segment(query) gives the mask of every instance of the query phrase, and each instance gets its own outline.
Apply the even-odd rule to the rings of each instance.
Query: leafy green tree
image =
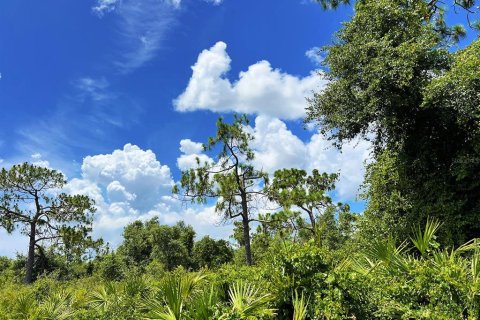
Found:
[[[206,236],[194,244],[193,255],[194,263],[199,267],[204,267],[206,266],[211,269],[213,268],[217,268],[226,263],[232,261],[233,257],[233,250],[227,241],[223,240],[215,240],[209,237],[210,236]]]
[[[123,241],[118,249],[118,253],[122,255],[128,264],[133,264],[137,266],[148,264],[151,260],[151,256],[153,248],[153,237],[151,233],[152,225],[153,224],[157,223],[157,219],[153,221],[147,222],[145,224],[141,221],[134,221],[125,227],[123,233]]]
[[[183,266],[186,268],[192,267],[192,254],[193,250],[195,233],[192,227],[187,225],[182,220],[173,226],[157,225],[152,228],[153,244],[153,248],[152,257],[157,259],[163,263],[168,270],[172,270],[179,266]]]
[[[277,218],[281,220],[291,219],[292,223],[297,224],[294,229],[307,229],[314,237],[317,233],[317,222],[322,213],[333,208],[343,208],[348,211],[348,206],[341,204],[334,204],[331,198],[327,193],[335,188],[335,183],[338,178],[338,174],[319,173],[315,168],[309,176],[305,170],[292,168],[277,170],[274,174],[274,178],[270,186],[268,186],[267,191],[269,198],[279,204],[284,210],[284,212],[273,215],[273,218]],[[299,210],[308,216],[308,222],[305,222],[300,214],[291,213],[295,209]]]
[[[422,0],[425,2],[427,10],[426,11],[425,18],[432,22],[435,27],[435,30],[442,36],[451,38],[456,41],[460,38],[464,36],[466,32],[464,28],[461,24],[452,26],[448,26],[445,19],[447,9],[445,8],[446,2],[441,0]],[[479,7],[474,4],[476,4],[476,0],[452,0],[451,4],[457,14],[460,8],[466,15],[466,21],[471,29],[480,30],[480,20],[472,20],[472,16],[479,13]],[[324,9],[335,9],[342,5],[347,5],[355,1],[345,0],[316,0],[322,7]],[[357,2],[365,2],[365,0],[360,0]]]
[[[8,170],[4,168],[0,171],[0,225],[10,232],[18,228],[29,238],[29,243],[26,270],[25,282],[30,284],[33,280],[33,275],[35,252],[43,243],[50,242],[57,246],[62,246],[69,249],[89,238],[89,234],[95,209],[93,200],[86,196],[80,195],[69,195],[58,192],[67,183],[62,172],[26,163],[18,165],[14,165]]]
[[[195,233],[192,227],[187,225],[183,222],[179,222],[173,226],[161,225],[156,217],[146,222],[136,221],[126,226],[123,233],[124,239],[117,252],[124,257],[125,262],[142,268],[148,265],[151,261],[155,259],[164,265],[168,270],[172,270],[176,267],[181,265],[187,268],[191,267]]]
[[[242,223],[243,241],[245,249],[246,262],[249,266],[253,263],[251,249],[250,222],[254,221],[258,208],[258,202],[264,195],[261,189],[268,179],[268,175],[263,171],[255,169],[252,163],[255,154],[248,144],[255,138],[245,128],[249,123],[246,115],[236,116],[232,124],[225,123],[221,117],[217,122],[217,136],[209,138],[208,143],[204,147],[206,151],[211,151],[220,146],[216,163],[198,163],[198,167],[182,172],[181,185],[186,199],[193,202],[206,203],[208,198],[217,198],[216,211],[222,213],[226,220],[240,218]],[[179,188],[175,185],[173,193],[180,193]]]
[[[374,227],[377,236],[393,232],[404,234],[414,225],[422,224],[428,216],[435,216],[446,223],[441,235],[447,243],[460,244],[466,240],[480,235],[480,229],[476,222],[480,217],[478,173],[480,168],[478,160],[478,94],[478,68],[476,64],[479,46],[473,45],[462,54],[450,54],[448,30],[440,30],[433,6],[440,3],[436,1],[377,0],[356,1],[354,17],[338,32],[336,43],[325,48],[327,55],[325,62],[329,68],[326,73],[330,81],[325,90],[315,94],[309,103],[307,120],[317,121],[323,132],[339,147],[346,141],[359,137],[371,140],[374,145],[374,155],[376,162],[370,166],[366,178],[366,186],[375,192],[366,192],[369,202],[365,215],[389,219],[381,223],[386,229]],[[458,1],[469,9],[474,2],[465,3]],[[388,208],[394,210],[389,212],[381,211]],[[472,67],[461,68],[465,64]]]
[[[110,281],[114,281],[123,279],[125,275],[126,265],[121,256],[117,254],[113,253],[109,253],[102,256],[97,259],[96,264],[96,272],[104,279]]]

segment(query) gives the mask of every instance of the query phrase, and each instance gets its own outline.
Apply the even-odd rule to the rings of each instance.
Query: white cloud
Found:
[[[313,169],[317,169],[321,172],[334,173],[340,173],[340,178],[336,186],[337,201],[354,201],[364,177],[364,162],[370,160],[371,143],[363,140],[347,142],[339,152],[321,133],[313,132],[308,141],[303,141],[290,130],[285,123],[277,118],[265,116],[257,116],[253,127],[246,128],[254,137],[251,146],[255,153],[254,166],[271,174],[276,170],[286,168],[299,168],[304,169],[310,173]],[[177,163],[182,159],[182,155],[177,161]]]
[[[93,182],[85,179],[73,178],[75,179],[70,180],[65,187],[64,191],[69,194],[80,194],[85,195],[89,197],[95,201],[96,206],[103,209],[106,205],[103,197],[101,188]]]
[[[212,3],[214,5],[219,5],[223,3],[223,0],[203,0],[209,3]]]
[[[279,119],[262,116],[258,116],[255,121],[255,126],[253,132],[255,139],[251,145],[255,151],[255,157],[254,161],[257,167],[262,168],[266,171],[272,173],[276,170],[282,168],[303,167],[305,159],[305,146],[303,142],[287,128],[286,124]]]
[[[314,65],[319,66],[321,65],[324,59],[324,57],[321,52],[321,48],[319,47],[313,47],[311,48],[305,52],[306,57],[309,58],[309,59]]]
[[[320,172],[335,173],[340,173],[340,178],[336,186],[337,195],[340,201],[355,200],[359,188],[363,181],[364,173],[364,162],[370,160],[370,143],[363,140],[347,142],[340,151],[333,147],[330,141],[326,140],[324,136],[319,133],[314,133],[308,141],[304,142],[292,133],[282,121],[261,116],[256,118],[254,132],[255,140],[253,146],[256,152],[256,165],[261,166],[268,172],[272,173],[274,170],[293,167],[302,168],[310,172],[317,168]]]
[[[252,145],[256,153],[255,165],[270,173],[282,168],[302,168],[310,172],[317,168],[320,172],[335,173],[340,173],[340,179],[336,186],[338,200],[344,201],[349,200],[355,200],[359,188],[363,181],[364,173],[364,162],[370,160],[370,143],[364,140],[347,142],[340,151],[332,146],[331,142],[326,140],[324,136],[319,133],[314,133],[308,141],[304,142],[290,131],[284,122],[277,119],[260,116],[256,118],[253,130],[255,139]]]
[[[189,169],[198,167],[199,164],[202,165],[206,162],[209,163],[214,161],[211,158],[204,154],[182,154],[177,160],[177,166],[181,171],[185,171]]]
[[[102,16],[106,13],[113,11],[115,9],[119,2],[119,0],[97,0],[97,1],[96,5],[92,7],[92,11],[101,17]]]
[[[180,150],[183,154],[177,159],[177,166],[180,170],[184,171],[193,168],[198,167],[199,164],[202,165],[207,162],[211,164],[214,160],[202,153],[203,149],[203,145],[200,143],[194,142],[189,139],[184,139],[180,141]]]
[[[49,161],[42,159],[42,155],[39,153],[35,153],[31,155],[31,163],[34,165],[47,168],[50,168],[50,164]]]
[[[114,181],[107,185],[107,191],[109,200],[113,202],[130,201],[131,201],[135,200],[136,196],[136,194],[128,192],[124,186],[118,181]]]
[[[105,100],[111,98],[111,94],[105,90],[109,87],[109,82],[104,78],[99,78],[97,79],[89,77],[85,77],[77,80],[75,84],[76,88],[81,92],[88,95],[95,101],[100,101]]]
[[[152,150],[144,150],[135,145],[127,144],[122,149],[114,150],[113,153],[88,156],[83,160],[82,168],[82,178],[73,179],[67,184],[66,192],[73,194],[85,194],[95,200],[97,211],[94,223],[94,235],[102,237],[115,246],[121,241],[121,229],[126,225],[136,220],[147,220],[157,216],[160,222],[170,224],[182,220],[193,226],[199,236],[210,234],[216,237],[226,237],[232,226],[217,226],[217,216],[212,206],[197,206],[185,209],[182,202],[172,196],[171,191],[173,180],[169,167],[161,164]],[[188,156],[195,156],[190,153],[199,151],[198,144],[190,140],[184,140],[182,146]]]
[[[216,112],[229,112],[233,111],[254,114],[267,115],[284,119],[296,119],[305,116],[305,97],[310,96],[311,92],[321,90],[327,82],[314,72],[305,77],[298,77],[273,68],[268,61],[263,60],[248,67],[247,71],[240,72],[238,80],[231,82],[226,76],[230,68],[231,60],[226,51],[226,43],[218,42],[208,50],[203,50],[199,55],[197,61],[192,67],[193,72],[186,89],[174,102],[177,111],[192,111],[200,109],[210,110]]]
[[[202,152],[203,151],[203,147],[202,143],[194,142],[192,140],[188,139],[182,139],[180,142],[180,151],[187,155],[193,154],[197,154]]]
[[[308,162],[305,167],[309,170],[318,169],[318,170],[332,173],[335,172],[340,172],[340,178],[336,186],[336,190],[338,194],[339,200],[343,201],[348,200],[354,200],[363,181],[365,170],[365,162],[371,161],[371,143],[364,140],[354,140],[344,144],[342,148],[341,152],[332,146],[330,141],[327,141],[323,135],[317,133],[312,136],[308,144],[306,145]]]
[[[118,42],[121,49],[120,57],[114,61],[122,73],[126,73],[142,66],[153,58],[161,46],[167,32],[176,21],[176,13],[181,5],[181,0],[98,0],[96,5],[91,9],[101,17],[108,12],[112,12],[117,19],[118,33]]]
[[[151,150],[143,150],[134,145],[126,144],[122,150],[116,150],[109,154],[91,156],[87,156],[84,160],[82,166],[82,174],[85,179],[96,183],[102,187],[107,188],[109,195],[118,196],[119,188],[121,188],[126,198],[131,197],[130,202],[138,208],[147,208],[153,205],[158,199],[159,195],[170,191],[173,184],[170,170],[168,166],[160,164],[155,155]]]

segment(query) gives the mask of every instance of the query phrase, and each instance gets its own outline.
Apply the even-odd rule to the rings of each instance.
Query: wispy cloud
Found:
[[[91,9],[100,17],[109,12],[116,15],[118,28],[118,44],[120,48],[119,56],[114,62],[121,73],[127,73],[142,66],[149,61],[153,59],[161,47],[167,33],[176,22],[176,16],[182,0],[98,0],[97,4]]]
[[[101,17],[106,13],[113,11],[115,9],[119,2],[119,0],[98,0],[96,5],[92,7],[92,11]]]
[[[214,5],[218,5],[222,4],[224,0],[203,0]]]
[[[109,99],[113,97],[111,93],[106,90],[109,86],[109,82],[104,78],[97,78],[99,79],[89,77],[79,78],[76,82],[75,80],[74,86],[78,88],[80,92],[91,97],[95,101],[100,101]]]
[[[75,151],[97,150],[111,143],[112,136],[116,136],[119,130],[124,130],[135,124],[142,111],[141,107],[129,96],[110,88],[109,82],[104,78],[83,77],[72,82],[73,88],[72,92],[60,99],[54,111],[49,113],[48,117],[38,119],[19,128],[16,132],[16,139],[15,146],[20,155],[31,155],[39,152],[56,165],[60,163],[67,165],[64,160],[74,158]]]

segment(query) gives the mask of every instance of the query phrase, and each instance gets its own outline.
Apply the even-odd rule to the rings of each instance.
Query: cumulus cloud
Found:
[[[255,127],[251,128],[255,139],[252,144],[255,154],[255,166],[261,168],[272,174],[277,169],[297,167],[310,171],[317,169],[322,172],[335,173],[340,173],[340,178],[336,188],[338,200],[344,201],[355,200],[359,188],[363,181],[364,173],[364,163],[370,159],[371,144],[364,140],[357,140],[346,143],[340,151],[332,146],[330,141],[326,140],[324,136],[319,133],[313,133],[309,140],[305,142],[290,131],[284,122],[278,119],[264,116],[258,116],[255,121]]]
[[[257,116],[253,126],[245,127],[254,137],[251,146],[255,153],[255,157],[253,161],[255,167],[263,170],[272,175],[275,170],[286,168],[301,168],[310,172],[317,168],[320,172],[335,173],[340,173],[340,178],[336,187],[336,196],[338,201],[354,201],[364,177],[364,162],[370,160],[371,143],[363,140],[357,140],[346,143],[340,151],[332,146],[330,141],[318,132],[313,132],[310,138],[304,141],[292,132],[281,119],[265,116]],[[177,160],[177,166],[187,168],[195,166],[194,158],[189,158],[185,155],[181,155]],[[208,157],[203,153],[199,155]]]
[[[255,151],[255,157],[254,161],[256,166],[272,174],[275,170],[283,168],[302,167],[305,160],[305,145],[300,139],[289,130],[284,122],[276,118],[272,118],[265,116],[258,116],[255,120],[255,126],[253,129],[253,134],[255,139],[252,144],[252,147]]]
[[[231,59],[226,51],[227,45],[223,42],[218,42],[208,50],[203,50],[198,57],[197,61],[192,67],[193,72],[185,91],[173,102],[177,111],[192,111],[202,109],[218,112],[238,112],[254,114],[267,115],[284,119],[296,119],[305,116],[305,97],[310,96],[312,91],[318,91],[326,84],[326,80],[323,79],[314,72],[305,77],[298,77],[273,68],[267,60],[260,61],[248,67],[246,71],[239,72],[238,80],[231,82],[226,76],[230,69]]]
[[[207,162],[210,163],[214,160],[202,153],[203,149],[203,145],[200,143],[194,142],[189,139],[184,139],[180,141],[180,150],[182,154],[177,160],[177,166],[180,170],[184,171],[189,169],[198,167],[199,164],[202,165]]]
[[[335,173],[340,173],[340,179],[337,184],[336,188],[338,199],[342,201],[354,200],[363,181],[365,162],[370,160],[371,144],[364,140],[354,140],[344,144],[341,151],[337,149],[320,133],[313,133],[309,140],[304,142],[290,131],[284,122],[277,119],[270,119],[266,117],[257,117],[254,130],[255,139],[253,146],[256,151],[255,161],[257,166],[261,166],[268,172],[283,168],[297,167],[310,171],[317,169],[322,172]]]
[[[170,191],[173,183],[169,166],[160,164],[155,155],[151,150],[142,150],[137,146],[130,144],[126,144],[122,150],[116,150],[109,154],[91,156],[87,156],[84,160],[82,166],[82,176],[86,179],[96,183],[102,187],[107,188],[108,194],[116,199],[120,198],[127,200],[138,208],[147,208],[153,205],[158,199],[160,195]]]
[[[191,141],[193,140],[187,139],[182,139],[180,142],[180,151],[187,155],[201,153],[203,150],[203,144],[201,143]]]
[[[84,159],[81,168],[83,177],[72,179],[67,185],[65,191],[71,194],[86,194],[96,202],[97,211],[94,223],[94,235],[102,237],[114,246],[120,242],[121,229],[127,224],[136,220],[147,220],[157,216],[161,223],[172,224],[178,221],[183,220],[192,225],[200,236],[211,234],[215,237],[222,237],[227,236],[231,226],[216,227],[218,217],[214,211],[214,206],[198,206],[190,208],[185,208],[182,202],[171,195],[173,180],[169,167],[160,163],[153,151],[140,149],[137,145],[127,144],[121,149],[114,150],[112,153],[88,156]],[[183,140],[182,148],[190,157],[200,150],[197,143],[190,140]]]
[[[327,172],[339,172],[341,176],[337,184],[336,189],[339,199],[343,201],[355,199],[363,180],[365,172],[365,163],[371,161],[371,143],[364,140],[353,140],[344,144],[341,151],[339,151],[331,145],[331,142],[326,140],[324,136],[318,133],[312,136],[308,144],[306,145],[308,162],[306,166],[308,170],[318,169]]]
[[[117,182],[116,180],[107,185],[107,189],[108,197],[110,201],[116,202],[127,201],[131,201],[135,200],[136,196],[136,194],[131,193],[127,191],[125,187],[118,181]]]

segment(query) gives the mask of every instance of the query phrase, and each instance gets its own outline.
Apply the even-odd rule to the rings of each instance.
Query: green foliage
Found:
[[[284,210],[278,213],[273,214],[269,219],[279,227],[285,226],[285,225],[295,230],[308,230],[315,236],[317,233],[317,224],[319,217],[323,212],[331,210],[335,208],[345,208],[342,204],[333,204],[332,200],[326,193],[333,190],[339,175],[335,174],[320,173],[315,168],[311,175],[307,175],[306,171],[293,168],[291,169],[283,169],[275,171],[273,181],[266,189],[269,199],[279,204]],[[300,215],[291,209],[297,209],[308,215],[308,223],[304,222]],[[289,226],[289,222],[295,225]],[[348,210],[348,206],[344,209]]]
[[[32,283],[34,276],[35,250],[39,249],[42,253],[42,245],[49,243],[53,245],[55,249],[61,252],[69,262],[81,260],[87,248],[100,246],[101,241],[93,241],[89,235],[95,210],[93,200],[83,195],[68,195],[64,193],[59,193],[66,183],[65,177],[61,172],[27,163],[12,166],[9,170],[2,168],[0,172],[0,226],[11,232],[19,227],[23,235],[29,236],[29,244],[27,260],[25,282]]]
[[[423,233],[420,227],[415,231],[414,235],[411,239],[412,242],[419,252],[420,252],[421,256],[425,256],[429,251],[432,247],[437,248],[438,244],[435,240],[435,236],[441,224],[437,221],[428,219],[425,227]]]
[[[181,265],[188,268],[193,266],[193,250],[195,233],[192,227],[187,225],[183,222],[179,222],[173,226],[161,225],[156,217],[146,222],[136,221],[126,226],[124,232],[124,241],[117,251],[127,264],[132,264],[143,269],[152,261],[155,260],[162,264],[166,270],[172,270]]]
[[[219,152],[215,158],[215,162],[201,164],[197,158],[198,167],[182,172],[180,184],[186,200],[199,203],[206,203],[207,198],[216,198],[216,212],[222,214],[226,220],[241,218],[246,262],[250,266],[253,262],[250,245],[250,222],[254,220],[259,200],[263,195],[259,186],[264,185],[268,182],[268,175],[261,170],[257,170],[253,165],[254,153],[249,145],[255,137],[244,128],[250,124],[246,115],[240,116],[236,115],[232,124],[225,123],[221,117],[217,121],[217,135],[209,138],[208,143],[203,146],[206,151],[212,151],[219,148]],[[180,193],[179,186],[174,186],[173,193]]]
[[[292,299],[293,309],[294,310],[293,315],[293,320],[302,320],[306,319],[307,313],[308,303],[308,299],[305,298],[303,292],[300,296],[296,290],[295,293]]]
[[[113,253],[101,256],[97,261],[96,266],[96,271],[103,279],[111,281],[116,280],[120,280],[124,278],[125,274],[126,266],[122,259],[120,255]]]
[[[205,236],[200,240],[195,243],[193,250],[193,256],[194,264],[198,267],[207,267],[210,269],[214,269],[219,267],[224,264],[232,261],[233,257],[233,250],[227,241],[223,240],[215,240],[209,237],[210,236]]]
[[[369,291],[368,302],[375,306],[373,313],[376,319],[389,319],[393,318],[404,319],[477,319],[480,314],[480,306],[478,298],[477,262],[479,245],[476,240],[467,243],[456,249],[442,249],[434,242],[435,236],[439,226],[438,222],[430,220],[423,230],[414,232],[411,247],[405,242],[402,246],[396,247],[391,239],[387,241],[373,243],[370,249],[364,252],[350,264],[351,270],[360,274],[366,279],[365,285]],[[411,248],[416,248],[422,255],[411,252]]]
[[[370,139],[373,143],[375,162],[369,166],[366,178],[368,205],[365,216],[374,219],[366,232],[378,237],[393,233],[405,235],[412,226],[424,224],[429,215],[443,221],[444,227],[439,235],[446,243],[457,245],[480,234],[476,222],[479,217],[479,163],[478,98],[478,45],[474,43],[456,54],[450,52],[450,39],[457,38],[463,32],[457,27],[449,27],[445,24],[438,1],[381,0],[377,1],[364,0],[355,2],[355,16],[338,32],[336,42],[326,48],[326,76],[331,80],[324,91],[315,94],[309,103],[307,120],[316,121],[323,132],[340,148],[343,142],[358,138]],[[456,5],[473,8],[475,2],[463,3],[456,1]]]
[[[207,272],[195,273],[186,271],[182,268],[152,276],[138,274],[133,265],[120,280],[108,280],[95,276],[61,282],[53,277],[42,277],[29,287],[9,278],[0,289],[0,318],[13,319],[176,319],[383,319],[477,319],[480,314],[480,242],[473,240],[455,249],[441,247],[434,241],[439,224],[431,219],[423,230],[413,232],[412,241],[397,246],[391,237],[385,240],[372,240],[365,250],[340,261],[337,256],[339,252],[320,247],[312,240],[302,244],[285,241],[283,246],[271,251],[270,259],[264,260],[260,266],[248,266],[222,265],[215,273]]]
[[[224,315],[219,319],[254,319],[266,317],[271,317],[275,315],[275,310],[267,307],[272,298],[271,294],[264,294],[254,285],[249,283],[237,282],[231,286],[228,293],[232,311]]]

